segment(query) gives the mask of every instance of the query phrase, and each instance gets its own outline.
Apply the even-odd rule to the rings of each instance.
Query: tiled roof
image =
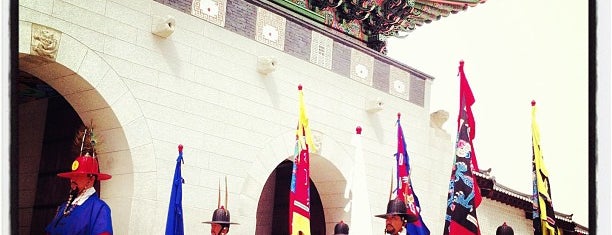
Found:
[[[385,53],[386,49],[386,38],[392,36],[401,37],[421,26],[467,9],[485,2],[485,0],[267,0],[283,6],[326,25],[336,30],[365,42],[372,49]]]
[[[485,0],[415,0],[414,6],[409,17],[416,26],[421,26],[425,23],[429,23],[440,19],[448,16],[468,9],[468,7],[473,7],[481,3],[485,3]]]
[[[502,203],[524,210],[527,218],[531,216],[532,208],[532,195],[520,192],[498,183],[495,178],[491,173],[491,167],[487,170],[481,170],[478,172],[473,172],[476,177],[477,182],[481,190],[483,196]],[[557,220],[557,225],[561,228],[568,230],[577,232],[580,234],[588,234],[588,228],[574,222],[572,218],[574,214],[567,214],[555,211],[555,216]]]
[[[585,234],[583,235],[589,234],[589,232],[588,228],[583,226],[579,224],[576,224],[576,226],[575,231],[580,234]]]

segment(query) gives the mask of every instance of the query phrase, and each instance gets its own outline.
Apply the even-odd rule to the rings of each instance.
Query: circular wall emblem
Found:
[[[276,27],[269,25],[264,25],[262,29],[262,37],[266,39],[275,42],[277,42],[279,38],[279,33]]]
[[[212,0],[204,0],[200,2],[200,8],[201,12],[210,16],[217,16],[219,12],[219,8],[217,2],[216,2]]]
[[[79,165],[79,162],[75,160],[72,165],[72,171],[76,171],[74,170],[78,169]]]
[[[400,93],[404,93],[405,91],[405,86],[404,82],[403,82],[399,80],[395,80],[393,84],[393,86],[396,92]]]
[[[367,78],[369,73],[368,69],[365,65],[359,64],[355,66],[355,71],[357,76],[363,79]]]

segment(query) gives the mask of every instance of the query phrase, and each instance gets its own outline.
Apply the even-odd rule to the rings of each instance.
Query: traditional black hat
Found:
[[[514,235],[514,231],[513,231],[512,227],[508,226],[505,221],[504,224],[498,227],[496,231],[496,235]]]
[[[202,223],[213,224],[213,223],[218,224],[227,225],[228,228],[230,224],[239,224],[230,222],[230,214],[228,210],[222,205],[221,204],[221,195],[220,184],[219,182],[218,197],[218,207],[213,213],[213,215],[211,221],[202,222]],[[227,176],[225,179],[225,189],[226,189],[225,199],[226,207],[228,202],[227,181]]]
[[[210,224],[214,223],[219,224],[238,224],[230,222],[230,215],[229,211],[222,206],[221,207],[215,210],[212,217],[211,221],[202,222],[205,223]]]
[[[408,223],[413,222],[417,220],[418,218],[415,214],[407,213],[407,208],[405,202],[404,202],[398,198],[389,201],[387,205],[387,212],[386,214],[374,215],[377,217],[382,218],[386,218],[387,216],[396,215],[402,216]]]
[[[342,221],[341,221],[335,225],[334,231],[334,235],[348,235],[349,233],[349,226]]]

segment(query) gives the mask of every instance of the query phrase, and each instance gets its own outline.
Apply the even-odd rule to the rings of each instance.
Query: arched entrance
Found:
[[[19,205],[19,234],[44,234],[45,225],[53,218],[58,206],[66,200],[68,194],[69,184],[67,180],[56,177],[57,173],[70,171],[71,163],[77,155],[75,145],[75,135],[84,124],[78,115],[66,100],[54,89],[36,77],[23,71],[18,71],[16,77],[13,81],[17,82],[18,117],[19,121],[17,131],[13,133],[18,135],[17,139],[20,150],[17,159],[19,184],[17,189],[19,193],[18,201]],[[96,190],[100,192],[99,181],[95,185]]]
[[[291,181],[292,161],[285,160],[277,166],[267,179],[261,194],[257,209],[257,225],[256,234],[260,234],[283,235],[288,233],[289,229],[289,223],[288,219],[289,211],[289,190]],[[322,235],[327,234],[325,228],[325,217],[321,200],[319,193],[314,182],[310,179],[310,199],[311,207],[310,224],[311,234],[316,235]]]
[[[143,114],[122,79],[100,55],[70,35],[61,32],[62,29],[55,29],[33,22],[19,20],[20,29],[18,63],[18,70],[25,76],[30,76],[40,80],[46,89],[55,91],[54,98],[49,100],[46,105],[33,101],[30,108],[34,113],[25,113],[26,107],[21,105],[12,109],[12,118],[19,120],[12,122],[12,139],[19,139],[17,149],[11,156],[11,162],[20,162],[11,171],[11,191],[16,196],[11,198],[11,220],[15,221],[12,231],[21,234],[39,234],[48,221],[47,216],[48,212],[43,212],[40,218],[33,213],[36,202],[37,209],[46,209],[55,212],[59,199],[44,201],[37,199],[38,195],[58,194],[62,201],[67,199],[67,194],[60,192],[68,188],[61,182],[44,182],[48,180],[57,180],[55,174],[60,171],[67,171],[75,157],[70,151],[76,128],[84,123],[88,124],[93,121],[96,133],[104,139],[98,151],[101,171],[113,175],[112,179],[101,183],[101,197],[112,207],[113,229],[116,234],[129,234],[130,224],[138,222],[132,216],[132,210],[141,208],[133,205],[136,200],[133,196],[135,189],[134,177],[140,169],[132,162],[132,152],[135,148],[127,142],[150,143],[150,137],[146,135],[134,136],[127,135],[133,128],[130,123],[138,123]],[[52,32],[55,44],[54,51],[46,54],[36,50],[42,36],[48,36]],[[54,133],[46,128],[55,128],[56,133],[47,137],[45,132]],[[27,159],[35,156],[39,160],[35,164]],[[55,115],[52,125],[47,123],[47,119]],[[60,121],[74,126],[61,126]],[[17,72],[12,74],[12,79],[17,79]],[[44,154],[54,154],[48,160]],[[50,116],[41,117],[36,115],[43,113]],[[23,117],[18,117],[20,111],[24,111]],[[20,125],[31,129],[19,129]],[[36,166],[37,170],[27,168]],[[63,139],[58,142],[54,138]],[[56,187],[51,189],[43,187]],[[41,184],[45,186],[36,187]]]
[[[16,109],[18,119],[11,134],[18,136],[18,150],[16,156],[12,156],[12,160],[18,162],[18,166],[10,175],[18,179],[12,186],[19,196],[12,203],[17,211],[14,219],[18,221],[15,230],[23,234],[43,234],[44,228],[51,219],[58,205],[67,199],[68,183],[55,175],[59,172],[70,171],[71,162],[76,157],[72,151],[73,141],[77,131],[83,124],[93,122],[97,134],[102,137],[98,150],[101,171],[109,173],[114,176],[111,182],[103,182],[98,189],[109,189],[99,191],[102,198],[114,209],[113,214],[120,218],[132,214],[130,202],[131,190],[119,190],[115,187],[125,184],[131,185],[132,178],[124,168],[131,170],[133,164],[125,135],[116,114],[110,107],[99,90],[86,79],[76,72],[57,61],[50,60],[36,55],[19,54],[19,73],[14,74],[15,81],[24,80],[21,85],[23,97],[14,97],[23,99]],[[114,230],[127,232],[127,222],[113,219]],[[123,206],[112,206],[117,202],[121,202]],[[70,45],[65,45],[68,51]]]
[[[282,234],[287,234],[288,228],[288,194],[289,186],[288,182],[280,186],[276,185],[283,181],[276,179],[281,175],[290,181],[291,161],[294,150],[295,131],[290,131],[271,140],[261,152],[257,154],[250,169],[242,191],[242,215],[252,215],[254,223],[248,225],[257,229],[255,234],[260,235],[273,234],[273,225],[281,228]],[[312,234],[324,234],[333,231],[335,224],[341,220],[347,221],[349,214],[343,210],[349,200],[344,197],[346,180],[352,160],[346,150],[341,147],[342,145],[329,136],[314,130],[315,143],[318,147],[318,152],[311,153],[310,168],[310,174],[311,186],[316,186],[311,191],[311,198],[313,205],[315,200],[320,200],[322,212],[312,212],[311,217],[311,223],[318,225],[324,222],[325,229],[316,230],[311,226]],[[285,217],[279,220],[284,224],[279,224],[273,220],[275,214]],[[287,200],[287,202],[280,202],[276,207],[276,200]],[[286,189],[279,192],[279,188]],[[325,220],[318,223],[318,219]],[[312,211],[318,210],[315,208],[311,208]]]

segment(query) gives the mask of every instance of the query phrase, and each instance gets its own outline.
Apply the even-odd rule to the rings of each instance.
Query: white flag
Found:
[[[347,186],[345,190],[345,198],[349,198],[351,195],[351,199],[345,208],[346,211],[350,210],[351,214],[350,223],[349,223],[351,231],[356,231],[363,232],[367,234],[371,233],[372,229],[371,221],[372,217],[368,195],[365,165],[363,154],[361,134],[361,128],[358,127],[357,134],[353,137],[351,142],[354,147],[355,145],[355,155],[353,169],[352,167],[350,178],[348,179]]]

